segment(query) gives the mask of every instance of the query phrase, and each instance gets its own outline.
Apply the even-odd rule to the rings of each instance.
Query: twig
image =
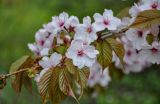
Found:
[[[28,68],[26,68],[21,70],[8,74],[4,75],[0,75],[1,78],[5,79],[13,75],[24,72],[28,70]]]
[[[128,29],[129,28],[126,28],[117,33],[108,32],[104,33],[102,33],[101,38],[104,39],[105,39],[112,36],[117,36],[122,33],[126,32]]]

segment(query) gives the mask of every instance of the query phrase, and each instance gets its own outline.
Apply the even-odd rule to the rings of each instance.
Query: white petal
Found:
[[[103,16],[101,14],[97,13],[95,13],[93,17],[96,22],[102,22],[103,20]]]

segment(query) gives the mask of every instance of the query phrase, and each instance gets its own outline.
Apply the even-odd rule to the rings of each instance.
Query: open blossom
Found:
[[[46,57],[46,56],[41,59],[43,60],[39,61],[39,65],[44,69],[46,68],[50,68],[54,67],[59,64],[61,59],[62,59],[62,56],[61,55],[57,53],[53,53],[50,57]]]
[[[139,13],[140,12],[142,11],[140,7],[136,4],[134,4],[134,7],[133,5],[129,11],[129,13],[132,17],[136,17]]]
[[[75,29],[78,24],[79,26],[79,19],[75,16],[71,16],[68,20],[65,25],[65,28],[68,29],[69,32],[75,32]]]
[[[141,8],[143,8],[147,10],[149,9],[153,9],[160,10],[160,1],[158,0],[142,0],[143,5],[142,3]]]
[[[48,48],[43,48],[35,44],[31,44],[29,43],[28,45],[29,49],[37,55],[39,56],[43,56],[48,55],[50,49]]]
[[[116,30],[119,25],[120,27],[121,21],[121,20],[113,16],[113,12],[110,10],[105,9],[104,13],[102,14],[104,15],[98,14],[100,13],[95,13],[94,16],[93,15],[95,21],[94,26],[97,31],[100,31],[105,29],[112,30]]]
[[[127,31],[126,32],[126,36],[128,39],[129,40],[132,42],[133,47],[139,50],[143,47],[142,46],[146,45],[147,43],[146,39],[147,35],[149,32],[148,30],[135,29],[131,28]]]
[[[53,53],[50,57],[46,57],[46,56],[41,59],[43,60],[39,61],[39,65],[44,69],[38,74],[37,74],[35,78],[36,82],[39,82],[40,78],[51,68],[53,68],[59,64],[62,58],[62,56],[61,55],[57,53]]]
[[[109,74],[109,69],[107,68],[103,70],[102,69],[102,68],[98,62],[93,63],[95,64],[90,68],[90,73],[88,81],[88,85],[89,87],[93,87],[98,84],[103,87],[107,86],[111,80],[111,78]]]
[[[133,6],[132,7],[129,11],[129,12],[132,17],[136,17],[139,13],[145,10],[150,10],[155,9],[156,10],[160,10],[160,1],[158,0],[142,0],[140,3],[136,4]]]
[[[96,50],[94,49],[96,48],[87,44],[83,44],[85,43],[81,40],[73,40],[70,47],[68,49],[66,54],[67,58],[71,58],[73,60],[73,64],[79,68],[83,68],[84,66],[91,67],[95,61],[96,59],[96,57],[99,52]]]
[[[156,42],[155,42],[153,43],[151,44],[153,45],[144,46],[142,50],[141,49],[140,54],[142,57],[141,56],[142,61],[145,60],[154,64],[156,63],[159,64],[160,62],[160,44]]]
[[[97,32],[91,23],[91,18],[88,16],[83,19],[83,24],[78,25],[76,29],[76,32],[74,38],[76,40],[82,40],[86,39],[89,43],[95,41],[97,39],[97,35],[96,32]]]
[[[62,13],[58,15],[60,16],[56,16],[52,18],[52,23],[55,28],[54,27],[53,34],[55,34],[60,31],[64,29],[64,27],[66,24],[69,18],[69,15],[65,12]]]
[[[35,37],[37,45],[38,45],[43,48],[51,48],[52,46],[53,38],[54,38],[53,34],[49,34],[45,29],[41,29],[36,33]]]
[[[49,50],[52,48],[53,38],[54,38],[53,34],[49,34],[45,29],[41,29],[36,33],[35,37],[36,41],[34,44],[28,44],[29,49],[37,55],[41,56],[48,55]]]

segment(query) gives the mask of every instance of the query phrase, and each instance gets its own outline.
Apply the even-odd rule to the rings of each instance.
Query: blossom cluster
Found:
[[[125,61],[125,73],[134,72],[139,72],[146,68],[147,67],[153,64],[160,64],[160,45],[159,40],[160,28],[160,24],[156,24],[158,25],[152,25],[150,29],[146,29],[132,28],[128,29],[125,33],[122,33],[123,36],[120,39],[120,41],[124,44],[125,50],[124,63]],[[122,27],[124,28],[131,24],[135,19],[138,15],[139,13],[145,10],[160,10],[160,1],[158,0],[141,0],[138,4],[134,4],[134,5],[129,11],[131,18],[127,17],[124,17],[122,20]],[[114,60],[117,67],[121,67],[119,59],[115,56]]]
[[[103,86],[107,86],[111,79],[109,75],[108,68],[102,71],[102,67],[97,60],[97,56],[99,52],[95,47],[93,43],[98,40],[99,36],[99,32],[106,30],[110,32],[117,32],[127,27],[134,22],[139,13],[145,10],[149,10],[153,9],[160,10],[160,0],[141,0],[139,3],[134,5],[129,11],[131,17],[125,17],[121,20],[114,16],[112,10],[104,10],[103,14],[97,13],[96,12],[93,16],[94,23],[91,17],[87,16],[83,18],[83,23],[80,23],[78,18],[75,16],[70,16],[65,12],[60,13],[59,16],[52,17],[52,21],[47,24],[43,25],[43,26],[35,35],[35,43],[31,44],[28,44],[29,49],[36,55],[43,58],[39,62],[39,64],[43,69],[35,78],[38,83],[40,79],[46,71],[54,68],[55,67],[60,65],[63,60],[67,58],[72,60],[73,64],[79,69],[86,67],[90,68],[90,75],[88,81],[88,86],[93,87],[97,84]],[[160,24],[158,24],[153,26],[149,29],[141,29],[131,28],[129,29],[119,37],[116,39],[124,45],[125,51],[124,61],[125,65],[125,73],[134,72],[139,72],[146,67],[156,63],[160,65],[160,44],[158,38],[160,31]],[[113,51],[113,57],[112,61],[114,62],[116,67],[121,68],[122,66],[118,58]],[[64,54],[56,51],[56,48],[62,46],[66,48],[66,50]]]
[[[37,75],[36,80],[38,82],[45,72],[51,68],[57,66],[61,62],[63,58],[67,58],[72,59],[74,65],[78,67],[80,69],[86,66],[92,69],[93,65],[97,62],[96,59],[98,54],[99,54],[98,50],[96,50],[94,45],[91,44],[98,39],[97,31],[98,32],[106,29],[111,30],[116,30],[121,23],[121,20],[113,16],[113,12],[110,10],[105,9],[104,13],[102,15],[98,13],[95,13],[93,17],[95,21],[92,24],[91,17],[88,16],[83,18],[83,23],[80,23],[78,18],[75,16],[70,16],[66,13],[64,12],[60,14],[57,16],[52,17],[52,21],[47,24],[44,25],[42,29],[41,29],[36,33],[35,38],[36,42],[32,44],[28,44],[29,49],[39,56],[43,59],[39,61],[39,65],[44,69]],[[58,46],[63,46],[67,47],[67,51],[66,51],[65,55],[55,52],[51,52],[52,49],[53,51],[56,47],[60,47]]]

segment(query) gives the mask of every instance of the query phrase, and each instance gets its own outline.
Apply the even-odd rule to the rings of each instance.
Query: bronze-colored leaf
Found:
[[[65,64],[67,69],[71,74],[75,74],[75,72],[77,69],[77,67],[73,65],[73,63],[71,59],[66,59]]]
[[[140,28],[144,29],[145,28],[149,28],[153,25],[155,25],[160,24],[160,10],[144,10],[146,11],[142,11],[141,14],[140,12],[136,19],[134,23],[129,27],[131,28]]]
[[[26,77],[26,72],[22,72],[15,75],[16,76],[11,76],[12,86],[17,93],[20,93],[21,91],[21,90],[23,83],[25,87],[30,91],[31,91],[31,86],[32,86],[30,82],[31,82],[31,80],[27,75]],[[31,57],[27,56],[24,56],[18,60],[11,65],[10,72],[11,73],[22,70],[29,68],[30,68],[34,65],[34,61]]]
[[[39,91],[42,98],[43,103],[45,104],[46,99],[47,100],[51,100],[53,104],[58,104],[67,96],[60,90],[59,83],[59,77],[61,70],[61,68],[60,67],[56,67],[52,69],[49,69],[41,78],[39,83],[38,84]]]
[[[106,40],[100,40],[102,41],[98,41],[96,44],[96,48],[99,52],[97,59],[100,64],[101,65],[103,69],[110,65],[112,62],[112,50],[110,46],[109,45]]]
[[[59,78],[59,85],[60,89],[65,95],[73,97],[77,102],[78,102],[78,101],[72,89],[72,83],[74,83],[73,79],[71,78],[70,74],[66,68],[63,68],[60,73]]]
[[[1,76],[0,77],[0,90],[4,88],[6,85],[6,79]]]
[[[79,98],[80,99],[83,94],[83,91],[87,84],[87,82],[89,75],[89,69],[85,67],[85,68],[77,70],[76,72],[75,79],[79,86],[80,86],[81,90]]]
[[[107,38],[106,40],[109,44],[111,48],[115,53],[119,59],[124,69],[124,64],[123,60],[125,53],[125,48],[124,50],[123,44],[115,39],[111,38]]]

